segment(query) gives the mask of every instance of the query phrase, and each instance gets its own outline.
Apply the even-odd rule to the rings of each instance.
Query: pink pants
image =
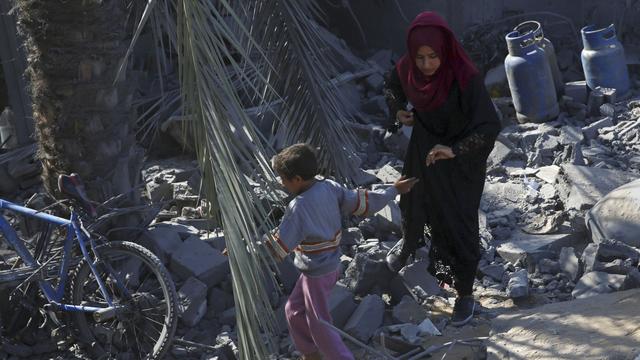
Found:
[[[353,356],[341,339],[337,332],[317,320],[321,319],[332,324],[329,308],[329,297],[338,277],[338,271],[317,277],[311,277],[301,274],[285,306],[285,312],[291,337],[296,348],[305,356],[319,351],[325,359],[336,360],[348,359],[353,360]]]

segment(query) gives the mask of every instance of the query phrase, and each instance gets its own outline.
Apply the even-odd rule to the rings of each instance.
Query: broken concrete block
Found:
[[[401,175],[394,167],[388,164],[387,164],[378,171],[376,175],[382,182],[387,183],[394,183]]]
[[[498,282],[501,282],[505,271],[503,266],[499,264],[492,264],[481,267],[480,269],[479,269],[481,273],[482,274],[489,277]]]
[[[222,290],[218,287],[213,287],[208,291],[207,300],[207,318],[211,318],[220,316],[223,311],[234,306],[234,300],[233,295],[226,292]]]
[[[197,279],[193,277],[189,277],[182,287],[178,290],[179,310],[179,314],[182,321],[186,326],[191,327],[195,326],[204,316],[206,314],[207,304],[207,286]]]
[[[402,224],[402,217],[400,207],[396,201],[391,201],[381,210],[374,215],[374,219],[378,222],[379,227],[378,230],[383,233],[391,232],[400,233]]]
[[[171,199],[173,195],[173,188],[171,184],[164,182],[160,183],[154,182],[156,181],[146,182],[146,187],[147,193],[152,202],[158,202]]]
[[[640,180],[636,180],[619,187],[613,190],[596,203],[592,209],[588,212],[585,219],[595,243],[604,239],[615,239],[628,245],[640,248]]]
[[[363,295],[368,293],[370,289],[377,285],[386,284],[394,274],[391,274],[383,260],[375,260],[369,257],[368,254],[362,252],[357,254],[345,272],[345,281],[347,286],[357,295]]]
[[[587,112],[589,116],[595,116],[599,115],[599,110],[600,106],[604,103],[604,94],[599,91],[594,89],[594,90],[590,92],[588,97],[587,104]]]
[[[565,145],[577,144],[581,143],[584,139],[584,135],[581,127],[573,126],[565,126],[561,128],[559,140],[561,145]]]
[[[582,273],[587,273],[592,271],[597,268],[598,264],[597,255],[598,257],[598,244],[590,243],[583,251],[581,258],[581,262],[583,266]]]
[[[580,267],[579,260],[575,254],[573,247],[563,247],[560,253],[558,262],[563,272],[568,276],[571,281],[576,281],[579,275],[580,271]]]
[[[602,93],[604,102],[607,103],[614,104],[617,100],[617,89],[598,86],[595,90],[601,93]]]
[[[368,295],[362,299],[362,300],[348,321],[344,328],[345,331],[359,340],[367,343],[371,337],[378,328],[382,325],[385,305],[381,297],[377,295]]]
[[[179,234],[173,229],[169,227],[158,227],[148,230],[144,235],[149,241],[149,247],[160,259],[165,265],[169,263],[171,258],[171,254],[183,244],[183,242]]]
[[[560,165],[571,188],[569,195],[565,202],[565,209],[569,209],[584,210],[592,207],[598,201],[614,189],[633,180],[637,180],[637,175],[631,173],[618,170],[612,170],[566,164]]]
[[[494,147],[487,160],[487,166],[490,167],[498,166],[508,159],[513,156],[514,153],[512,149],[501,141],[497,140],[494,144]]]
[[[208,232],[200,236],[200,239],[208,244],[214,248],[222,252],[226,247],[225,236],[224,238],[224,233],[220,232]]]
[[[426,311],[413,297],[409,296],[404,296],[400,302],[393,307],[392,314],[393,320],[397,323],[409,323],[418,324],[422,322],[428,315]]]
[[[626,275],[633,270],[638,270],[632,265],[632,261],[629,259],[624,260],[620,259],[616,259],[609,262],[603,263],[599,265],[597,271],[605,272],[611,274],[615,274]]]
[[[369,75],[365,80],[368,87],[372,90],[377,93],[381,92],[382,89],[384,84],[384,80],[383,76],[379,73],[376,73]]]
[[[220,314],[219,318],[218,319],[219,323],[225,325],[235,325],[236,323],[236,311],[235,307],[233,307],[226,310]]]
[[[576,246],[584,242],[584,236],[579,233],[544,234],[540,235],[528,234],[517,229],[512,235],[508,242],[503,243],[496,248],[499,255],[507,261],[513,264],[521,261],[527,264],[536,264],[540,258],[551,258],[563,247],[572,246]]]
[[[603,128],[608,127],[614,126],[612,117],[606,117],[593,123],[587,126],[582,128],[583,134],[587,140],[594,139],[598,136],[598,130]]]
[[[534,175],[537,177],[545,181],[550,184],[555,184],[560,172],[560,167],[556,165],[549,165],[551,166],[546,166],[539,168],[539,171]]]
[[[194,235],[198,235],[199,233],[198,229],[194,227],[170,221],[165,222],[161,222],[153,224],[154,228],[161,228],[168,227],[177,232],[183,240],[185,240],[190,237]]]
[[[639,269],[632,269],[625,277],[621,290],[627,290],[631,289],[638,288],[640,287],[640,271],[637,270]]]
[[[507,293],[509,297],[514,298],[519,298],[529,296],[528,273],[526,269],[523,269],[512,273],[507,285]]]
[[[634,265],[638,263],[640,256],[639,251],[632,247],[622,242],[614,240],[604,240],[598,243],[598,251],[597,255],[599,260],[606,261],[611,261],[617,259],[621,259],[623,260],[630,259]]]
[[[420,260],[404,267],[399,273],[405,284],[411,289],[417,287],[429,295],[440,295],[441,289],[436,278],[433,277],[428,271],[429,262],[425,260]]]
[[[342,329],[349,319],[357,307],[357,305],[354,300],[354,294],[341,284],[337,284],[332,290],[329,300],[329,309],[335,326]]]
[[[557,274],[560,270],[561,269],[560,264],[556,261],[554,261],[549,259],[543,258],[538,261],[538,271],[543,274]]]
[[[220,252],[194,236],[184,241],[183,244],[176,249],[172,256],[169,268],[179,277],[185,279],[191,277],[196,277],[208,286],[214,286],[224,279],[229,272],[229,267],[228,258],[220,253]]]
[[[572,297],[579,299],[586,298],[595,295],[607,293],[620,290],[624,281],[625,277],[624,275],[617,275],[604,273],[604,272],[593,271],[583,275],[577,283],[572,293]]]
[[[565,95],[571,97],[575,101],[583,104],[587,104],[587,88],[586,81],[577,81],[565,83],[564,91]]]

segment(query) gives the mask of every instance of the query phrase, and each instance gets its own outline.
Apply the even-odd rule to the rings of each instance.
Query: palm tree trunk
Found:
[[[121,0],[15,0],[20,30],[24,36],[28,62],[28,73],[33,104],[33,114],[36,136],[39,146],[39,156],[43,166],[43,182],[48,192],[55,194],[57,190],[57,178],[60,173],[78,172],[85,182],[89,196],[99,201],[129,190],[138,173],[129,169],[135,169],[141,158],[138,151],[133,148],[135,140],[131,127],[131,82],[123,79],[114,86],[114,79],[127,48],[126,2]]]

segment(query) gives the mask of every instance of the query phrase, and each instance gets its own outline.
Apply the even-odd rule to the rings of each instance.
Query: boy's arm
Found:
[[[340,203],[342,215],[370,216],[383,208],[398,195],[398,190],[393,185],[383,190],[370,190],[362,189],[352,190],[341,187],[342,191],[342,198]]]
[[[295,211],[295,204],[291,204],[287,209],[282,219],[280,226],[272,231],[270,235],[266,235],[262,238],[276,260],[281,261],[297,246],[301,243],[304,238],[302,222],[299,213]]]

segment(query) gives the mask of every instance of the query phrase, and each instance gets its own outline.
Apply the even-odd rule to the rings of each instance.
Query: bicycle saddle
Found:
[[[74,173],[68,175],[61,174],[58,178],[58,188],[60,192],[69,196],[79,201],[82,206],[88,213],[92,217],[97,217],[97,212],[95,208],[88,198],[86,194],[84,185],[80,178],[78,174]]]

